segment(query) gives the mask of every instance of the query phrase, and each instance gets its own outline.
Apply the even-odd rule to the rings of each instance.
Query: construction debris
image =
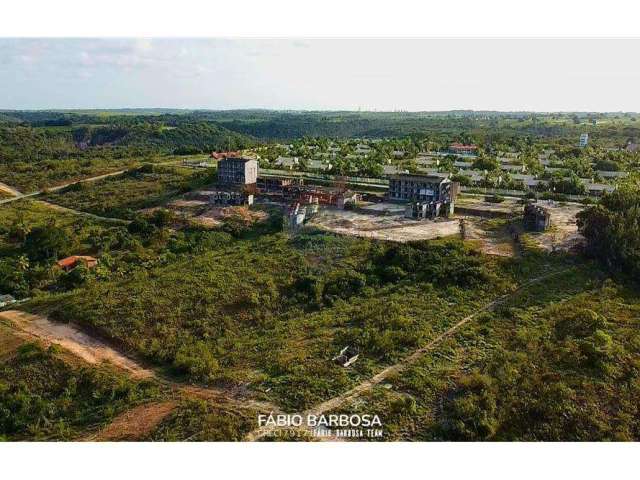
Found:
[[[359,356],[359,352],[356,348],[351,346],[347,346],[341,350],[339,354],[332,359],[335,362],[346,368],[356,362]]]

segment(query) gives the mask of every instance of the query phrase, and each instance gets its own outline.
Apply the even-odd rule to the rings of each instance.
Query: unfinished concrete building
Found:
[[[455,200],[458,189],[458,183],[451,181],[449,174],[435,174],[422,175],[416,174],[402,174],[394,175],[389,178],[389,185],[388,198],[392,201],[402,201],[409,202],[406,213],[413,218],[431,218],[442,215],[448,216],[453,214]]]
[[[218,183],[223,185],[244,186],[255,186],[257,181],[258,169],[258,164],[256,160],[252,159],[236,157],[230,157],[222,159],[218,163]]]
[[[300,178],[273,177],[271,176],[259,176],[257,179],[257,187],[262,192],[275,192],[282,193],[286,189],[297,186],[302,186],[304,183],[304,179]]]

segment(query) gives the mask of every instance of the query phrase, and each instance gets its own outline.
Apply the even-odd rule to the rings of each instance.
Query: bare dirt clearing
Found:
[[[477,217],[463,217],[465,234],[465,240],[477,241],[479,247],[482,252],[489,255],[494,255],[508,257],[516,256],[518,252],[515,243],[505,227],[496,229],[487,228],[486,221]]]
[[[1,191],[11,196],[20,196],[21,192],[14,188],[4,183],[0,182],[0,191]]]
[[[564,204],[540,202],[538,203],[548,210],[551,215],[551,227],[548,231],[537,233],[529,233],[530,238],[539,246],[547,251],[561,250],[566,251],[571,250],[583,243],[584,237],[578,233],[576,218],[577,213],[584,209],[583,205],[573,204]]]
[[[501,202],[488,202],[481,197],[471,196],[461,196],[456,201],[455,209],[456,213],[464,215],[476,215],[490,218],[493,217],[509,217],[522,215],[523,205],[519,203],[517,199],[510,198],[506,198]]]
[[[399,242],[404,242],[430,239],[459,234],[459,222],[455,220],[439,220],[435,221],[427,220],[418,221],[405,218],[399,215],[385,216],[364,214],[345,210],[332,210],[323,211],[312,219],[310,225],[339,234]]]
[[[119,415],[109,424],[95,434],[83,439],[86,441],[132,441],[142,439],[151,433],[160,423],[165,418],[177,407],[177,401],[167,401],[165,402],[155,402],[144,404],[126,411]]]
[[[106,344],[93,338],[71,325],[52,322],[45,317],[30,314],[15,310],[0,312],[0,317],[11,322],[20,330],[40,339],[47,344],[59,344],[85,361],[92,364],[100,364],[104,362],[108,362],[119,368],[126,370],[133,378],[149,378],[155,376],[152,371],[144,368],[131,359],[118,352]]]
[[[208,202],[200,200],[194,200],[178,199],[168,203],[167,206],[169,208],[175,208],[179,209],[181,208],[200,207],[208,206]]]

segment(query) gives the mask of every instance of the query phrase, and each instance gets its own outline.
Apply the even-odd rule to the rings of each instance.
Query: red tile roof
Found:
[[[464,149],[473,150],[477,149],[477,146],[472,144],[466,145],[468,144],[454,143],[450,145],[450,148],[455,149]]]
[[[57,263],[58,266],[64,269],[73,268],[79,261],[83,261],[87,264],[93,264],[97,263],[97,259],[93,257],[89,256],[77,255],[73,255],[75,256],[70,256],[60,260]]]
[[[220,160],[229,157],[235,157],[240,156],[240,152],[234,151],[229,151],[225,152],[212,152],[210,156],[210,158],[215,158],[213,159]]]

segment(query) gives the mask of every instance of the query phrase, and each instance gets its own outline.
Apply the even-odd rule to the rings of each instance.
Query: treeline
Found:
[[[599,203],[578,214],[578,225],[580,232],[586,237],[586,252],[598,259],[611,270],[621,273],[627,274],[636,279],[640,277],[640,191],[637,186],[628,185],[604,196]]]
[[[0,124],[0,163],[33,162],[74,158],[117,157],[133,157],[154,154],[170,153],[181,154],[203,153],[223,149],[242,149],[255,144],[254,140],[243,134],[231,131],[216,124],[204,122],[183,122],[175,126],[160,122],[151,121],[147,118],[133,124],[127,122],[104,124],[45,126],[38,126],[19,124]]]
[[[204,111],[191,113],[196,118],[216,122],[230,129],[259,138],[288,140],[305,136],[322,136],[348,138],[357,137],[394,137],[420,134],[441,135],[452,137],[468,135],[471,140],[481,144],[508,142],[524,138],[563,139],[572,144],[576,142],[580,133],[588,132],[599,141],[623,146],[628,140],[640,136],[640,124],[633,115],[618,115],[596,114],[591,115],[551,114],[537,114],[525,112],[470,112],[466,111],[448,112],[303,112],[251,110],[237,111]],[[615,123],[600,125],[594,122],[615,119]]]

